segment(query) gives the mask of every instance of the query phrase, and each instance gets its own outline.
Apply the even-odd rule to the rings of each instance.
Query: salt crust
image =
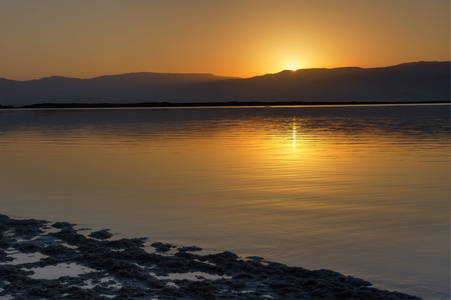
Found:
[[[21,299],[213,299],[291,299],[295,298],[308,299],[402,299],[417,300],[421,298],[395,292],[383,291],[371,288],[369,282],[350,276],[345,276],[329,270],[310,271],[299,267],[288,267],[282,264],[266,261],[260,257],[241,258],[231,252],[213,253],[200,255],[191,252],[201,252],[201,248],[193,246],[187,247],[179,247],[166,243],[146,243],[144,239],[127,239],[111,238],[106,229],[99,231],[80,229],[76,230],[73,225],[65,222],[50,223],[46,221],[34,220],[14,220],[4,215],[0,215],[0,300]]]

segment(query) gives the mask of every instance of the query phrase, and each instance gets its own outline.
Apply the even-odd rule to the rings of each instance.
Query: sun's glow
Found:
[[[296,62],[291,62],[287,64],[285,68],[287,70],[295,71],[301,68],[301,67],[300,63]]]

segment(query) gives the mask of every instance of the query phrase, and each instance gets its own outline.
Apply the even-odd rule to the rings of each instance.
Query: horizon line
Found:
[[[295,69],[297,70],[284,69],[277,72],[250,76],[251,77],[244,77],[229,75],[218,75],[213,73],[205,72],[194,73],[192,72],[166,72],[144,71],[135,71],[123,73],[105,74],[97,76],[91,77],[73,77],[62,75],[53,75],[30,79],[23,80],[11,79],[4,77],[0,77],[2,79],[21,82],[32,81],[36,81],[44,79],[53,78],[61,78],[74,79],[87,80],[110,76],[118,76],[130,74],[161,74],[184,75],[208,75],[216,77],[220,77],[232,79],[247,79],[269,75],[279,74],[283,72],[293,72],[293,73],[304,70],[324,70],[345,69],[349,68],[368,69],[374,69],[392,67],[409,64],[422,63],[442,63],[451,62],[451,60],[440,61],[436,60],[426,61],[422,60],[420,61],[413,61],[375,67],[346,66],[338,67],[314,67]]]

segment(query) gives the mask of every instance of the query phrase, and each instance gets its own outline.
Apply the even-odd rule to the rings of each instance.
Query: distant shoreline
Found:
[[[85,79],[56,76],[42,78],[37,80],[19,81],[0,78],[0,104],[16,107],[34,107],[38,104],[41,108],[72,107],[170,107],[260,105],[319,105],[325,103],[333,104],[394,102],[450,101],[450,61],[444,62],[415,62],[386,67],[365,69],[356,67],[325,69],[300,69],[296,71],[286,71],[247,78],[233,78],[217,76],[210,74],[157,73],[148,72],[119,74]]]
[[[372,105],[421,104],[442,104],[451,103],[450,101],[414,101],[410,102],[400,101],[368,101],[370,102],[357,101],[341,102],[343,101],[331,102],[316,102],[294,101],[273,102],[253,101],[230,101],[228,102],[195,102],[183,103],[161,102],[124,103],[42,103],[20,106],[0,105],[0,109],[23,109],[70,108],[147,108],[151,107],[160,108],[207,107],[232,107],[243,106],[266,107],[295,106],[307,106],[350,105]]]

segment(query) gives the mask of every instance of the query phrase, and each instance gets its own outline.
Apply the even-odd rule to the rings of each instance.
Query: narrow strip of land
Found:
[[[263,107],[299,106],[321,106],[344,105],[388,105],[411,104],[442,104],[451,103],[448,101],[437,101],[397,102],[381,101],[361,102],[357,101],[345,102],[315,102],[295,101],[277,102],[251,101],[247,102],[243,101],[230,101],[228,102],[197,102],[183,103],[161,102],[122,103],[42,103],[20,106],[10,106],[0,105],[0,109],[24,109],[67,108],[144,108],[153,107],[157,108],[184,107],[238,107],[242,106]]]

